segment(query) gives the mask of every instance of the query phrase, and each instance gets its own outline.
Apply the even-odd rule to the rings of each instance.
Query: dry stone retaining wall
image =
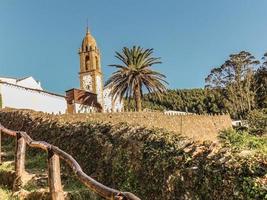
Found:
[[[218,134],[221,130],[228,129],[232,127],[231,119],[229,115],[170,115],[166,115],[162,113],[158,112],[146,112],[138,113],[134,112],[114,113],[105,113],[83,114],[48,115],[41,112],[37,112],[29,111],[24,110],[24,112],[31,113],[31,117],[44,118],[55,119],[63,123],[71,123],[86,122],[91,121],[102,122],[114,124],[125,122],[129,124],[141,126],[148,128],[163,128],[169,131],[186,136],[193,139],[202,141],[207,140],[216,141]],[[3,109],[7,111],[9,109]]]
[[[72,121],[101,121],[113,123],[126,122],[130,124],[137,124],[146,127],[151,128],[155,127],[160,128],[164,128],[169,131],[175,132],[196,140],[212,140],[212,141],[216,140],[218,135],[219,131],[230,128],[232,127],[230,115],[178,115],[170,116],[162,113],[156,112],[146,112],[140,113],[128,112],[126,113],[117,113],[107,114],[99,113],[91,114],[83,115],[85,114],[70,115],[66,115],[62,116],[61,120]]]

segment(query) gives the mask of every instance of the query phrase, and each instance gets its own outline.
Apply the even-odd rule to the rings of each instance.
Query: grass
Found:
[[[220,137],[221,141],[224,145],[229,146],[234,149],[239,150],[250,150],[261,153],[266,154],[267,154],[267,136],[258,136],[252,135],[245,131],[227,130],[221,133],[219,137]]]
[[[18,198],[14,197],[12,197],[12,195],[11,191],[5,188],[0,188],[0,200],[18,200]]]
[[[39,171],[44,172],[46,170],[47,166],[47,153],[45,151],[37,149],[28,149],[26,152],[26,157],[25,168],[30,170],[33,171]]]
[[[14,169],[14,162],[10,161],[6,162],[3,162],[0,166],[0,172],[7,171],[13,171]]]
[[[47,177],[47,154],[45,151],[37,149],[28,148],[26,149],[25,168],[27,172],[36,174],[36,177],[28,182],[23,188],[23,189],[28,191],[32,193],[38,192],[39,189],[44,189],[48,190]],[[78,181],[76,177],[70,173],[70,170],[66,170],[66,164],[63,164],[63,161],[61,161],[61,165],[64,166],[61,170],[62,174],[61,176],[63,188],[64,191],[67,192],[70,200],[83,200],[87,199],[94,200],[99,200],[101,199],[94,194],[84,185],[79,181]],[[4,153],[2,166],[0,164],[0,181],[1,183],[1,176],[8,176],[8,172],[14,171],[14,153],[15,147],[14,138],[5,138],[2,142],[2,152]],[[12,193],[7,186],[3,186],[0,184],[0,200],[16,200],[16,198],[12,197]]]
[[[12,141],[11,143],[10,141],[6,144],[1,144],[3,145],[1,149],[4,154],[3,153],[3,158],[2,158],[4,162],[0,165],[0,176],[3,176],[6,175],[6,172],[10,172],[14,171],[14,162],[12,161],[14,157],[12,150],[12,148],[14,152]],[[7,186],[3,185],[0,184],[0,200],[15,200],[19,199],[15,197],[12,197],[12,192]],[[0,178],[1,181],[1,177]]]

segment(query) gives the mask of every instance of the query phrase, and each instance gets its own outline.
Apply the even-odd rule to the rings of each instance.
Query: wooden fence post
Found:
[[[16,144],[15,161],[15,180],[13,186],[13,190],[15,191],[19,191],[21,188],[23,184],[23,176],[25,172],[25,158],[26,146],[26,142],[24,138],[22,136],[20,132],[17,132],[16,137]]]
[[[53,150],[48,150],[48,182],[50,191],[51,199],[54,200],[64,200],[64,194],[62,189],[60,173],[60,160],[58,155],[53,152]]]

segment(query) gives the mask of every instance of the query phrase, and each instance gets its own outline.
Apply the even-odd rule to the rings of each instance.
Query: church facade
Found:
[[[101,112],[123,112],[123,102],[118,99],[113,99],[111,95],[111,88],[105,87],[104,86],[102,69],[101,68],[101,55],[95,39],[87,28],[86,34],[82,41],[82,44],[79,50],[80,64],[79,76],[80,84],[80,89],[73,89],[66,91],[67,100],[68,104],[68,112],[72,113],[76,113]]]

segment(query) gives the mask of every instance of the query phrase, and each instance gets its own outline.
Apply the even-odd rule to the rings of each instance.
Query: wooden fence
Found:
[[[64,160],[71,168],[78,179],[81,182],[88,187],[88,188],[107,200],[139,200],[141,199],[131,193],[127,192],[122,192],[108,187],[98,182],[83,172],[82,168],[80,166],[74,158],[59,148],[46,142],[42,141],[35,141],[25,132],[9,130],[0,124],[0,164],[1,162],[1,132],[6,134],[10,136],[16,137],[15,167],[15,181],[13,189],[15,191],[21,190],[21,184],[23,181],[23,176],[25,173],[25,161],[26,145],[33,148],[38,148],[43,150],[47,152],[48,160],[48,182],[51,198],[53,200],[64,200],[64,195],[61,182],[60,169],[60,159]]]

